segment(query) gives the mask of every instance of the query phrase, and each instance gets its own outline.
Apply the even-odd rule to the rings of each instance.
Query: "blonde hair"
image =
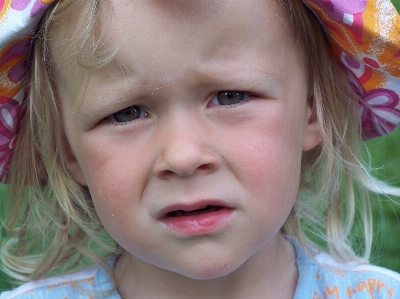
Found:
[[[51,57],[48,46],[51,41],[49,31],[50,25],[65,21],[73,14],[79,14],[78,23],[74,32],[78,37],[74,46],[80,57],[90,56],[89,51],[95,52],[97,48],[87,47],[96,37],[93,33],[97,20],[98,1],[88,1],[73,0],[69,1],[59,1],[50,7],[42,20],[33,46],[29,90],[30,99],[27,103],[26,114],[22,121],[17,139],[10,172],[7,216],[5,224],[9,237],[2,247],[2,261],[6,267],[6,273],[17,280],[24,281],[35,280],[56,272],[72,271],[89,263],[100,263],[107,269],[107,264],[97,252],[116,252],[118,247],[107,237],[97,216],[87,188],[79,185],[68,172],[67,162],[69,147],[63,128],[61,113],[52,84]],[[85,76],[85,68],[77,66],[76,83]]]
[[[107,264],[101,257],[108,253],[121,252],[119,247],[108,238],[93,206],[88,189],[78,184],[68,172],[67,163],[69,146],[64,133],[60,109],[52,85],[51,54],[48,50],[51,42],[49,31],[53,24],[67,24],[71,14],[79,14],[78,23],[69,25],[74,37],[68,40],[77,56],[77,83],[94,68],[105,65],[114,52],[101,50],[100,34],[97,30],[99,0],[64,0],[57,2],[49,8],[41,23],[34,41],[29,82],[30,99],[27,104],[26,114],[21,125],[13,157],[9,179],[10,183],[6,227],[10,238],[2,246],[2,261],[8,274],[21,281],[35,280],[60,271],[74,271],[88,263],[100,263],[107,268]],[[294,41],[304,48],[309,76],[310,100],[314,112],[313,120],[318,122],[321,128],[321,143],[319,147],[303,154],[300,189],[298,199],[281,232],[296,237],[304,247],[318,246],[308,237],[314,235],[325,243],[328,251],[336,258],[343,261],[367,261],[370,252],[372,231],[371,224],[371,212],[368,193],[364,187],[373,182],[360,158],[360,150],[363,146],[361,133],[359,108],[345,72],[329,50],[323,33],[317,20],[301,1],[277,0],[287,9],[292,26]],[[351,245],[350,232],[358,213],[364,228],[365,249],[362,257],[355,253]],[[98,246],[89,246],[95,241]]]
[[[362,161],[361,152],[366,149],[362,139],[361,121],[358,100],[351,87],[346,73],[342,65],[334,58],[318,21],[310,10],[304,9],[304,5],[298,1],[294,1],[288,6],[293,29],[297,35],[301,44],[305,49],[309,78],[311,98],[315,121],[319,123],[321,138],[321,143],[319,147],[303,154],[301,179],[299,195],[291,214],[285,224],[283,229],[286,234],[296,236],[303,245],[312,243],[308,236],[314,236],[324,242],[330,254],[344,262],[349,261],[368,262],[372,243],[372,218],[368,187],[377,183],[369,174],[367,165]],[[354,252],[350,237],[355,220],[360,221],[364,232],[364,248],[362,256]],[[308,228],[308,234],[304,233]]]

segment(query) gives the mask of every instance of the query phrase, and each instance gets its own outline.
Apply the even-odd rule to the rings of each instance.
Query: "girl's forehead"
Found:
[[[236,12],[244,17],[249,12],[253,12],[253,17],[264,13],[258,9],[263,6],[265,7],[269,6],[275,10],[275,14],[279,14],[278,6],[282,6],[282,1],[278,0],[208,0],[204,1],[192,0],[138,0],[134,1],[122,0],[110,0],[99,3],[106,13],[113,13],[117,15],[121,13],[125,13],[129,15],[134,7],[135,13],[145,13],[150,11],[154,12],[148,18],[171,17],[176,20],[188,21],[187,17],[192,21],[203,21],[219,17],[223,14]]]
[[[117,73],[141,74],[144,81],[154,81],[173,82],[181,74],[181,79],[193,70],[208,70],[203,66],[218,65],[220,69],[227,65],[232,66],[241,56],[240,63],[234,67],[258,70],[264,66],[253,58],[264,55],[267,59],[262,61],[272,69],[279,67],[278,63],[285,60],[287,56],[298,50],[293,44],[296,39],[292,39],[290,32],[290,24],[282,2],[275,0],[210,0],[206,1],[184,0],[165,1],[159,0],[109,0],[100,2],[98,26],[96,32],[100,47],[105,49],[117,46],[118,52],[107,66],[107,71],[112,77]],[[71,75],[65,66],[66,61],[62,60],[63,67],[57,66],[59,58],[54,57],[60,84],[66,86]],[[72,51],[70,56],[68,52],[62,57],[74,57],[75,49],[61,42],[52,52],[56,53]],[[107,76],[102,71],[102,81]],[[53,34],[57,39],[57,31]],[[213,70],[217,68],[209,67]]]
[[[163,36],[170,38],[172,33],[182,40],[186,38],[190,42],[197,38],[206,36],[217,36],[222,33],[226,39],[230,36],[242,38],[249,35],[254,38],[254,35],[262,35],[266,37],[276,34],[280,35],[285,34],[289,27],[289,20],[281,2],[274,0],[211,0],[207,1],[181,0],[168,1],[162,0],[139,0],[135,1],[119,0],[109,0],[100,4],[101,15],[99,24],[103,31],[109,31],[111,39],[127,33],[133,38],[143,36],[150,40],[153,36],[159,39]]]
[[[143,8],[146,6],[149,8],[157,10],[163,14],[170,14],[174,17],[190,16],[195,19],[198,18],[204,19],[210,17],[214,14],[222,10],[225,4],[223,0],[222,1],[216,0],[207,1],[189,0],[161,0],[139,1],[129,1],[111,0],[106,3],[112,10],[116,11],[121,8],[124,9],[130,5],[135,5],[135,7]],[[232,3],[235,1],[231,1]]]
[[[186,55],[181,57],[191,59],[187,53],[195,53],[202,51],[199,55],[203,57],[221,55],[225,57],[234,56],[236,52],[245,50],[245,45],[257,43],[267,51],[273,48],[283,54],[296,39],[292,37],[292,26],[283,0],[209,0],[205,1],[189,0],[137,0],[133,1],[123,0],[109,0],[100,6],[101,15],[99,25],[104,35],[105,45],[125,44],[129,42],[133,48],[143,48],[135,54],[152,55],[156,58],[167,55],[172,51],[181,51]],[[120,56],[127,57],[129,51]]]

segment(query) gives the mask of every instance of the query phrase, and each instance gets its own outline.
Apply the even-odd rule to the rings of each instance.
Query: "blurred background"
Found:
[[[380,196],[373,202],[374,208],[374,225],[375,233],[373,251],[372,263],[400,272],[400,198],[393,197],[390,199],[384,196]],[[377,168],[374,176],[394,186],[400,187],[400,127],[395,132],[387,136],[381,137],[368,141],[367,144],[373,160],[373,166]]]

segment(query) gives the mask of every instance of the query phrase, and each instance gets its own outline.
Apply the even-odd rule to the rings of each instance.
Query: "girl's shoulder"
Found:
[[[65,275],[47,278],[41,280],[28,282],[13,290],[4,292],[0,294],[0,299],[14,299],[53,298],[77,298],[81,299],[86,298],[91,298],[94,292],[103,294],[108,290],[113,290],[113,284],[109,276],[103,268],[99,265],[94,265],[77,272]],[[120,298],[115,290],[107,299],[116,298]],[[112,263],[115,258],[113,258],[108,260]]]
[[[343,294],[340,298],[400,298],[400,274],[384,268],[368,264],[348,263],[340,263],[327,254],[323,253],[316,256],[316,261],[321,265],[316,273],[317,277],[321,282],[321,286],[325,286],[325,291],[326,293],[330,288],[331,292],[336,292],[340,289]]]
[[[299,279],[295,298],[311,298],[316,299],[325,298],[329,298],[376,299],[391,299],[400,298],[400,274],[384,268],[368,264],[352,263],[343,263],[336,260],[328,254],[324,253],[318,253],[312,258],[307,256],[303,250],[295,246],[298,251],[297,261],[299,273]]]

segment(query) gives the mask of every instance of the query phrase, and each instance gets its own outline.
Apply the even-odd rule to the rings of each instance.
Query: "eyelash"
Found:
[[[259,95],[257,94],[245,91],[229,90],[224,90],[218,92],[207,105],[209,107],[219,106],[234,107],[241,105],[244,102],[250,97],[253,96],[259,97]],[[133,105],[118,111],[112,114],[104,119],[109,123],[117,126],[120,125],[124,125],[138,119],[142,118],[146,118],[150,115],[144,109],[137,105]],[[226,98],[221,99],[227,101],[233,100],[236,95],[240,97],[237,102],[224,104],[217,103],[213,103],[213,101],[218,100],[218,96],[222,96]],[[132,113],[136,113],[137,118],[130,119],[123,121],[118,121],[117,118],[122,118],[125,116],[130,117]],[[126,115],[122,115],[116,116],[121,113]]]
[[[210,107],[214,106],[218,106],[218,104],[213,105],[213,101],[219,96],[225,96],[225,100],[230,100],[235,96],[239,95],[242,97],[238,102],[224,105],[225,104],[220,104],[219,106],[235,107],[242,104],[244,102],[250,97],[253,96],[257,96],[256,94],[249,92],[245,91],[229,90],[223,90],[225,91],[220,91],[214,96],[212,100],[208,105]]]
[[[139,106],[135,105],[126,108],[118,111],[112,114],[106,118],[107,121],[115,125],[123,125],[125,124],[141,118],[147,118],[148,114],[144,109]],[[133,119],[122,120],[123,117],[126,116],[130,118],[132,114],[135,114]],[[119,117],[120,121],[117,121]],[[122,114],[123,115],[118,115],[118,114]]]

